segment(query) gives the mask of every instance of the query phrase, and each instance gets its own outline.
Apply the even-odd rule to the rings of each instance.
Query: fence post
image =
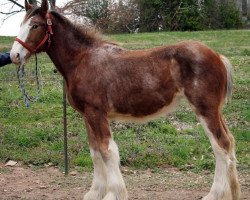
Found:
[[[68,173],[68,149],[67,132],[67,108],[66,91],[66,85],[65,85],[66,83],[64,79],[63,80],[63,115],[64,131],[64,168],[65,170],[64,171],[66,176]]]

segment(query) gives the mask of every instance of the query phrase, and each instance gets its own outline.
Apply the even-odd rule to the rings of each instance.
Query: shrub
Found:
[[[206,29],[222,29],[220,28],[226,29],[239,28],[243,25],[242,24],[240,13],[238,8],[233,0],[219,0],[221,1],[215,0],[205,0],[204,2],[203,9],[204,21],[204,25]]]

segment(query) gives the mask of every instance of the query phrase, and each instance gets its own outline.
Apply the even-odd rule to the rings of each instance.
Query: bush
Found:
[[[203,22],[202,12],[200,12],[198,4],[197,5],[196,1],[193,1],[192,5],[189,5],[190,2],[186,2],[183,7],[182,11],[180,14],[179,26],[179,30],[185,31],[188,30],[195,31],[204,29]]]
[[[234,2],[229,2],[226,4],[221,3],[220,6],[220,13],[221,17],[222,27],[228,29],[236,28],[240,28],[242,26],[242,22],[240,18],[240,13],[236,6]]]
[[[213,0],[206,0],[205,2],[204,0],[203,10],[204,20],[204,24],[206,29],[226,29],[239,28],[243,25],[242,24],[241,18],[239,10],[235,4],[233,0],[219,0],[221,1]]]

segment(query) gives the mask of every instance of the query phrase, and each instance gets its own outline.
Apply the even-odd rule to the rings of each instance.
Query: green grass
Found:
[[[42,81],[42,97],[35,103],[31,104],[31,108],[25,108],[22,96],[17,82],[15,66],[10,65],[0,69],[0,160],[12,159],[22,161],[27,164],[42,165],[49,162],[63,166],[63,135],[62,112],[62,78],[57,74],[53,74],[53,65],[45,54],[39,55],[40,77]],[[197,170],[214,169],[214,158],[210,144],[195,116],[184,101],[179,109],[173,114],[166,118],[160,119],[143,125],[125,124],[112,124],[115,139],[120,147],[121,161],[122,165],[126,165],[138,168],[150,168],[174,166],[184,170],[188,169]],[[250,46],[249,42],[250,31],[246,30],[230,31],[178,32],[168,32],[113,35],[105,36],[111,40],[116,41],[122,46],[131,49],[143,49],[168,44],[172,44],[184,40],[198,40],[206,44],[218,52],[228,57],[234,66],[234,91],[231,103],[225,106],[224,113],[229,126],[236,139],[238,164],[239,169],[249,170],[250,162],[250,91]],[[90,168],[92,164],[88,149],[86,132],[79,114],[69,107],[68,111],[69,149],[70,165]],[[27,68],[29,81],[27,87],[32,95],[36,91],[32,73],[34,61],[32,59]],[[0,37],[0,51],[5,51],[11,48],[13,37]]]

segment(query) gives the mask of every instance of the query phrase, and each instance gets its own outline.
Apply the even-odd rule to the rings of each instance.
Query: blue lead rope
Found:
[[[26,108],[29,108],[30,106],[30,102],[34,102],[38,100],[40,97],[40,83],[38,75],[38,69],[37,60],[37,56],[35,53],[35,64],[36,62],[35,71],[35,75],[37,86],[37,96],[33,97],[28,95],[28,93],[26,91],[24,75],[25,77],[25,71],[24,69],[25,65],[21,65],[18,67],[17,74],[18,79],[20,88],[22,92],[22,94],[24,98]]]

